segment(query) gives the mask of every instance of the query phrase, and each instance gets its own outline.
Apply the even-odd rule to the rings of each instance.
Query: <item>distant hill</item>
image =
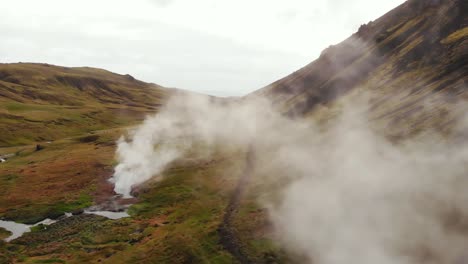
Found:
[[[317,60],[288,76],[248,96],[267,96],[283,111],[291,116],[304,116],[324,114],[335,101],[347,95],[369,93],[369,111],[388,128],[387,133],[395,135],[415,133],[429,126],[444,130],[456,114],[455,105],[468,99],[468,0],[410,0],[378,19],[360,27],[359,31],[346,40],[325,50]]]
[[[258,166],[256,178],[245,180],[254,158],[252,152],[231,148],[234,142],[228,142],[226,148],[214,150],[210,158],[198,158],[194,155],[170,164],[160,181],[151,181],[137,191],[135,204],[129,208],[130,218],[111,221],[98,216],[81,214],[81,210],[90,206],[112,201],[113,187],[108,181],[115,168],[115,140],[126,131],[126,126],[139,123],[145,114],[156,111],[174,91],[157,85],[141,82],[128,75],[121,75],[94,68],[68,68],[43,64],[0,64],[0,148],[1,153],[14,155],[0,166],[0,218],[25,223],[35,223],[47,217],[58,217],[67,211],[77,214],[46,228],[39,226],[19,239],[6,243],[0,240],[0,263],[288,263],[306,263],[300,255],[298,261],[276,243],[278,239],[268,209],[256,202],[265,199],[264,191],[292,185],[282,181],[271,185],[261,173],[270,172],[263,167],[276,162],[274,158]],[[340,104],[351,97],[362,103],[371,116],[389,136],[400,137],[429,128],[448,130],[456,117],[466,113],[463,108],[468,98],[468,0],[410,0],[384,16],[363,26],[350,38],[325,50],[317,60],[294,73],[246,97],[269,97],[276,107],[293,118],[326,120],[340,111]],[[457,241],[463,241],[456,232],[466,233],[466,214],[458,214],[458,208],[442,199],[436,203],[448,208],[433,213],[441,216]],[[420,247],[417,239],[410,241],[423,263],[440,263],[436,248]],[[58,139],[37,152],[35,146],[17,146]],[[206,152],[202,145],[196,144],[193,151]],[[284,172],[280,170],[267,177],[271,179]],[[249,185],[244,194],[239,190],[241,185]],[[7,237],[8,233],[0,227],[0,236]],[[258,163],[269,158],[257,155]],[[375,196],[393,200],[393,196]],[[307,203],[298,205],[307,210]],[[415,194],[414,199],[426,198]],[[425,224],[433,226],[430,218]],[[431,208],[433,204],[429,203],[423,207]],[[445,219],[444,211],[451,214]],[[285,223],[294,226],[295,221]],[[345,230],[339,224],[337,230]],[[457,192],[457,188],[446,192]],[[361,218],[351,219],[361,222]]]
[[[173,90],[153,84],[142,82],[129,75],[120,75],[105,70],[87,67],[71,68],[55,66],[47,64],[16,63],[14,64],[0,64],[0,146],[6,146],[27,144],[39,141],[48,141],[89,131],[101,129],[105,129],[138,123],[147,113],[154,112]]]

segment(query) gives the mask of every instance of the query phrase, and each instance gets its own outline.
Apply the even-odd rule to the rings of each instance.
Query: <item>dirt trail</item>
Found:
[[[255,155],[254,150],[252,145],[250,145],[246,157],[246,164],[243,172],[234,191],[226,208],[223,220],[218,230],[220,235],[220,242],[224,248],[226,250],[238,260],[242,264],[247,264],[252,263],[246,255],[242,251],[242,247],[235,233],[235,229],[232,225],[233,219],[237,211],[243,194],[248,184],[252,174],[254,166],[255,160]]]

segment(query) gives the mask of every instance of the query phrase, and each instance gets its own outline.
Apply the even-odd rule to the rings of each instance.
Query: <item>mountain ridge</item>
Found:
[[[468,78],[468,9],[468,2],[459,0],[436,0],[430,1],[410,0],[377,19],[361,26],[358,31],[349,38],[324,50],[319,58],[295,72],[247,96],[247,97],[264,96],[270,98],[279,109],[290,116],[307,116],[317,108],[329,105],[332,102],[358,88],[369,91],[374,94],[369,107],[374,112],[381,111],[380,115],[389,114],[388,124],[403,117],[411,103],[399,112],[398,108],[399,102],[387,103],[387,110],[377,104],[384,98],[393,98],[404,93],[408,95],[406,99],[398,98],[404,101],[416,100],[421,105],[423,100],[442,94],[448,101],[466,100],[466,90]],[[421,93],[427,94],[417,100],[415,99]],[[423,121],[415,120],[416,124]]]
[[[111,221],[101,217],[81,214],[83,209],[112,200],[113,187],[107,180],[114,174],[116,140],[127,133],[128,126],[140,122],[146,114],[156,112],[174,91],[135,80],[129,75],[114,75],[104,70],[89,68],[64,68],[42,64],[27,65],[15,64],[10,66],[0,65],[0,144],[9,148],[0,148],[1,154],[13,154],[0,168],[0,217],[24,223],[34,223],[48,217],[57,218],[69,211],[77,214],[51,226],[38,228],[9,243],[0,241],[0,263],[53,263],[234,263],[241,262],[264,263],[306,263],[305,256],[290,251],[294,245],[279,244],[270,210],[258,202],[279,188],[291,184],[280,179],[284,176],[295,175],[296,163],[276,171],[274,164],[278,162],[265,152],[255,156],[257,168],[253,170],[254,153],[226,141],[226,147],[207,151],[202,144],[196,144],[188,156],[169,165],[161,179],[149,181],[135,190],[135,203],[129,209],[130,218]],[[288,76],[242,99],[267,96],[282,113],[306,123],[309,118],[328,121],[348,99],[361,99],[362,105],[352,105],[366,108],[371,120],[380,123],[384,134],[395,137],[403,137],[432,128],[442,132],[450,129],[456,118],[464,115],[467,97],[467,0],[410,0],[378,19],[361,27],[352,37],[325,50],[317,60]],[[370,164],[372,177],[386,168],[372,162],[373,151],[361,157],[358,151],[362,146],[350,138],[351,153],[345,157],[338,155],[336,164],[307,154],[298,164],[307,163],[312,167],[331,166],[349,162],[350,169],[343,170],[344,175],[356,168],[356,174],[366,174],[367,170],[357,169],[360,165]],[[317,193],[317,203],[326,205],[333,201],[353,201],[353,196],[362,197],[346,186],[366,185],[369,191],[382,191],[361,177],[353,178],[353,173],[338,189],[340,199],[331,199],[321,189],[305,188],[305,192]],[[436,195],[437,204],[442,203],[441,216],[453,234],[466,236],[466,215]],[[382,200],[396,200],[397,204],[412,205],[404,196],[406,190],[429,210],[431,206],[432,189],[428,189],[428,195],[417,196],[408,185],[399,192],[363,197],[380,206]],[[402,253],[417,257],[404,259],[415,263],[447,263],[437,258],[438,250],[410,238],[410,248]],[[342,220],[361,223],[363,217],[352,217],[366,210],[367,203],[360,199],[355,208],[348,206],[336,215]],[[316,227],[307,221],[302,231],[289,212],[284,224],[303,232]],[[406,222],[395,214],[388,214],[389,227],[378,234],[394,233],[393,223]],[[439,163],[424,169],[414,185],[425,187],[430,169],[435,169]],[[341,226],[324,230],[326,235],[334,245]],[[354,233],[346,233],[347,252],[354,255]],[[445,186],[444,193],[463,192],[463,185],[454,180],[455,191]],[[338,152],[332,136],[332,140],[324,140],[324,146]],[[285,125],[284,138],[288,141],[295,133]],[[300,211],[307,211],[309,204],[294,200]],[[59,139],[45,144],[41,150],[31,143]],[[306,137],[292,139],[307,148]],[[435,239],[424,232],[421,241]],[[452,156],[441,159],[450,167]],[[304,249],[313,252],[310,247],[310,240],[306,240]],[[265,176],[271,179],[278,176],[279,182],[267,182]],[[324,218],[323,224],[333,223],[332,219]],[[398,181],[398,177],[390,177],[388,183]],[[438,239],[437,246],[445,244],[446,240]],[[411,172],[404,172],[403,178],[410,178]],[[304,136],[316,139],[311,131]],[[242,133],[240,125],[233,133]],[[402,239],[406,241],[409,233],[404,233]],[[301,151],[294,151],[294,155],[302,156]],[[418,209],[411,207],[409,213]],[[362,232],[364,240],[368,233]],[[361,254],[368,252],[366,247]]]

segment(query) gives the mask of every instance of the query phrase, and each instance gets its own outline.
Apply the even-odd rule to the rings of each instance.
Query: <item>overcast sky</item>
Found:
[[[102,68],[123,74],[128,73],[141,80],[166,86],[186,89],[223,96],[244,94],[260,88],[296,70],[317,58],[323,49],[346,38],[358,29],[360,25],[375,19],[405,1],[403,0],[253,0],[86,0],[75,1],[53,0],[16,0],[2,2],[2,16],[0,20],[0,62],[41,62],[66,66],[89,66]]]

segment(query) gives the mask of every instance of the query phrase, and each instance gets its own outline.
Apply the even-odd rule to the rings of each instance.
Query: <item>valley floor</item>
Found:
[[[98,131],[76,137],[41,143],[44,149],[36,150],[36,145],[1,148],[0,155],[13,154],[6,162],[0,164],[0,214],[2,218],[23,223],[34,223],[46,218],[55,218],[67,212],[74,212],[76,215],[44,228],[38,228],[10,242],[0,242],[0,263],[237,263],[277,263],[285,259],[271,239],[265,210],[255,204],[256,197],[244,189],[245,195],[237,197],[235,208],[228,208],[229,203],[237,193],[235,189],[246,165],[246,150],[234,150],[217,154],[205,159],[190,159],[178,161],[166,170],[164,179],[159,182],[152,182],[138,189],[137,202],[129,208],[130,218],[112,220],[94,215],[80,214],[80,210],[94,204],[103,203],[113,195],[112,186],[107,182],[113,173],[115,146],[115,141],[127,128]],[[225,215],[229,213],[229,236],[223,235],[222,228]],[[234,241],[238,254],[233,254],[233,249],[225,246]],[[1,229],[1,238],[9,237],[9,233]]]

